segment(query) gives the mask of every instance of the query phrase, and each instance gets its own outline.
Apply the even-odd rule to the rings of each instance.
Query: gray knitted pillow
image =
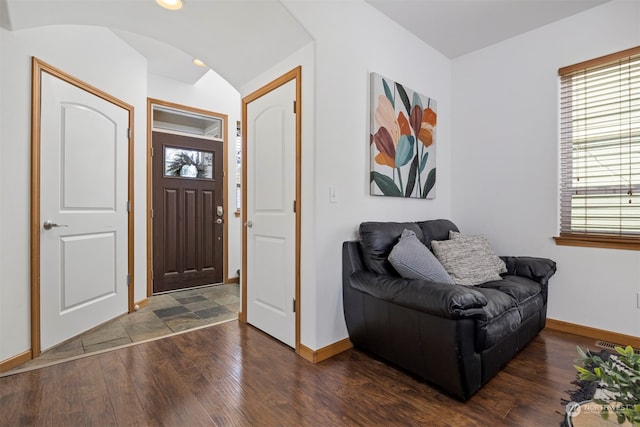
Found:
[[[498,272],[503,269],[506,271],[504,264],[493,252],[484,236],[468,236],[460,235],[452,239],[443,241],[432,241],[432,248],[435,255],[450,275],[456,284],[470,286],[476,285],[496,280],[502,280]],[[500,269],[495,259],[496,258],[503,264]]]
[[[453,284],[454,282],[445,269],[436,258],[416,236],[413,231],[405,229],[402,234],[398,242],[393,248],[388,256],[388,260],[396,270],[403,278],[414,279],[426,279],[435,282]]]
[[[507,271],[506,265],[503,260],[496,255],[490,246],[487,238],[483,235],[464,235],[461,233],[449,230],[449,239],[456,239],[462,237],[473,240],[484,246],[484,252],[485,254],[495,267],[498,274],[504,273],[508,272]]]

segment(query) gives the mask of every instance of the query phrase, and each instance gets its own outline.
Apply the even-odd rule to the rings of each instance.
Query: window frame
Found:
[[[564,164],[565,160],[563,156],[560,160],[560,197],[559,202],[561,211],[560,214],[560,231],[559,236],[554,237],[555,242],[559,245],[636,250],[640,250],[640,235],[622,233],[622,231],[609,233],[603,232],[578,232],[570,230],[562,230],[563,224],[562,200],[565,184],[562,180],[563,174],[567,172]],[[640,46],[625,50],[558,69],[559,78],[561,79],[566,76],[586,71],[595,67],[601,67],[640,55]],[[559,146],[561,152],[570,148],[565,146],[565,143],[560,137]],[[562,93],[560,93],[560,109],[559,118],[562,124]]]

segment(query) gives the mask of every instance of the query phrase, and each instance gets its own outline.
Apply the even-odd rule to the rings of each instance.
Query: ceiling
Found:
[[[421,0],[365,0],[371,5],[446,56],[452,59],[540,27],[605,3],[611,0]]]
[[[237,89],[310,42],[312,38],[279,0],[185,0],[185,5],[180,11],[167,11],[157,6],[154,0],[0,0],[0,26],[10,30],[18,30],[47,25],[66,24],[106,26],[148,59],[149,72],[191,84],[195,83],[208,69],[192,65],[192,59],[198,57]],[[455,58],[599,5],[611,0],[364,0],[447,57]]]
[[[239,88],[313,40],[308,33],[278,0],[186,0],[183,8],[177,11],[164,10],[153,0],[0,0],[0,26],[10,30],[19,30],[48,25],[90,25],[108,27],[147,58],[150,72],[193,84],[203,70],[192,64],[192,59],[197,57],[230,83],[233,87]]]

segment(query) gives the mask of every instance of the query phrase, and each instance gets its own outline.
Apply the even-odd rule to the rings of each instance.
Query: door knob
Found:
[[[43,223],[43,227],[45,230],[49,230],[55,227],[68,227],[68,225],[60,224],[53,223],[52,221],[48,220],[47,220]]]
[[[247,221],[245,225],[247,226],[245,227],[252,228],[253,226],[253,225],[252,221]]]

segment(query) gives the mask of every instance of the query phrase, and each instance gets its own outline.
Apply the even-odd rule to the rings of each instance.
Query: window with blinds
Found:
[[[640,47],[628,50],[559,69],[560,87],[561,198],[560,203],[560,243],[566,243],[569,238],[582,241],[584,246],[598,246],[627,247],[640,250]]]

